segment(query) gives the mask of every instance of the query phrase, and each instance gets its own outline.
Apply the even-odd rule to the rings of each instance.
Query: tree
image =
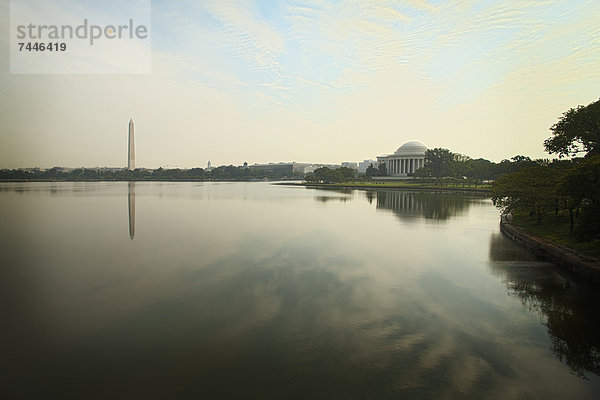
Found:
[[[488,160],[480,158],[478,159],[468,161],[469,167],[470,165],[470,169],[467,173],[467,176],[473,178],[482,180],[487,179],[493,178],[492,169],[495,164]]]
[[[346,167],[342,167],[338,169],[342,177],[345,181],[353,179],[355,175],[355,171],[353,169]]]
[[[470,163],[472,160],[470,157],[462,154],[454,153],[453,158],[452,169],[454,173],[454,177],[461,178],[468,176],[472,169]]]
[[[311,174],[306,177],[306,181],[315,182],[332,183],[343,182],[344,178],[340,169],[330,169],[327,167],[320,167]]]
[[[510,173],[502,176],[494,182],[492,189],[492,200],[495,206],[499,208],[502,212],[522,212],[537,216],[537,222],[541,223],[543,216],[550,210],[556,207],[557,195],[557,184],[561,172],[557,169],[541,166],[525,167],[517,172]]]
[[[381,176],[387,176],[388,174],[387,167],[385,162],[382,162],[378,167],[378,175]]]
[[[415,171],[414,175],[415,177],[424,178],[430,178],[434,175],[433,174],[431,166],[425,163],[424,166]]]
[[[426,150],[425,155],[425,167],[430,169],[431,175],[437,178],[445,176],[449,176],[453,175],[452,168],[454,157],[453,153],[449,151],[451,150],[440,148],[435,148]]]
[[[372,165],[374,164],[370,164],[368,168],[366,170],[365,175],[370,178],[370,177],[377,176],[378,172],[378,170]]]
[[[585,159],[569,170],[565,176],[561,185],[561,189],[573,197],[581,201],[586,200],[595,205],[600,206],[600,155]]]
[[[511,159],[513,163],[513,170],[518,170],[524,167],[535,166],[538,162],[534,161],[529,157],[527,156],[517,155],[511,158]]]
[[[569,170],[563,178],[559,186],[560,193],[566,196],[569,201],[569,210],[571,222],[571,231],[573,228],[573,209],[577,207],[581,207],[581,212],[578,225],[575,231],[576,235],[579,240],[588,241],[593,239],[600,238],[600,155],[596,155],[585,159],[577,165]]]
[[[585,106],[580,105],[576,108],[571,108],[560,117],[558,121],[550,129],[553,135],[552,137],[544,141],[544,146],[547,152],[551,154],[556,153],[560,157],[571,156],[575,156],[579,153],[586,152],[586,157],[600,154],[600,100]]]

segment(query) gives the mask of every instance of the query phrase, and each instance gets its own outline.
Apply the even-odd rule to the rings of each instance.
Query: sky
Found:
[[[419,140],[430,148],[440,147],[475,158],[485,158],[496,162],[518,155],[547,159],[542,142],[552,134],[549,129],[568,108],[590,104],[600,98],[600,0],[530,1],[521,0],[287,1],[252,1],[204,0],[151,1],[151,68],[149,73],[127,74],[104,73],[10,74],[10,0],[0,0],[0,45],[4,59],[0,67],[0,168],[127,166],[127,130],[130,117],[135,120],[136,166],[150,168],[205,167],[209,159],[213,165],[277,162],[327,162],[359,161],[394,152],[404,141]],[[99,15],[128,18],[123,1],[77,1]],[[65,0],[45,0],[51,11],[80,20],[82,11]]]

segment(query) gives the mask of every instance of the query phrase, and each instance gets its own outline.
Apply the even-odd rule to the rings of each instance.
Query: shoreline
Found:
[[[307,183],[287,183],[284,182],[275,184],[280,185],[298,186],[316,188],[345,188],[350,189],[373,190],[385,189],[388,190],[403,190],[426,191],[455,191],[460,192],[483,193],[487,194],[491,193],[491,189],[460,187],[445,187],[424,185],[422,186],[418,184],[404,186],[400,185],[379,184],[373,185],[349,184],[329,184]]]
[[[535,255],[545,259],[559,266],[565,267],[578,277],[596,284],[600,284],[600,260],[590,256],[583,254],[578,251],[545,238],[539,237],[530,233],[506,220],[502,215],[500,222],[500,229],[503,234],[520,246],[526,249]]]
[[[46,179],[16,179],[12,180],[4,179],[0,179],[0,183],[62,183],[91,182],[278,182],[282,181],[281,179],[271,180],[265,180],[261,179],[255,180],[238,180],[216,179],[205,180],[193,179],[116,179],[110,179],[68,180]],[[291,181],[294,179],[288,179]]]
[[[400,185],[392,185],[383,183],[374,185],[354,184],[330,184],[304,183],[300,180],[292,179],[282,179],[266,180],[262,179],[256,180],[222,180],[171,179],[143,179],[139,180],[115,179],[66,180],[44,179],[18,179],[10,180],[1,178],[0,183],[52,183],[101,182],[249,182],[253,183],[260,182],[268,182],[275,185],[317,188],[340,188],[364,190],[379,190],[383,189],[388,190],[427,191],[460,192],[472,193],[489,194],[492,189],[460,187],[447,187],[423,185],[418,184]]]

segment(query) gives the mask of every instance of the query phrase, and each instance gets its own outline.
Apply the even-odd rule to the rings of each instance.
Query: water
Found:
[[[320,190],[255,183],[0,183],[0,292],[3,316],[0,391],[3,398],[380,398],[593,399],[600,395],[599,297],[597,288],[587,286],[551,264],[537,260],[498,233],[498,212],[486,197],[464,194],[379,191]]]

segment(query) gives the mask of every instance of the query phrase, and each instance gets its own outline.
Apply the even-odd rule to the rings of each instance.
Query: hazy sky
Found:
[[[420,140],[430,147],[442,147],[477,158],[482,157],[495,161],[521,154],[535,158],[548,157],[541,142],[550,135],[549,128],[566,109],[600,99],[600,1],[445,0],[363,1],[192,1],[152,1],[152,73],[140,75],[10,75],[9,70],[9,0],[0,0],[2,65],[0,71],[0,168],[68,166],[125,166],[127,162],[127,129],[129,118],[135,119],[137,167],[205,167],[209,159],[214,165],[285,161],[328,162],[357,161],[392,152],[408,139]],[[93,2],[118,15],[119,1]]]

